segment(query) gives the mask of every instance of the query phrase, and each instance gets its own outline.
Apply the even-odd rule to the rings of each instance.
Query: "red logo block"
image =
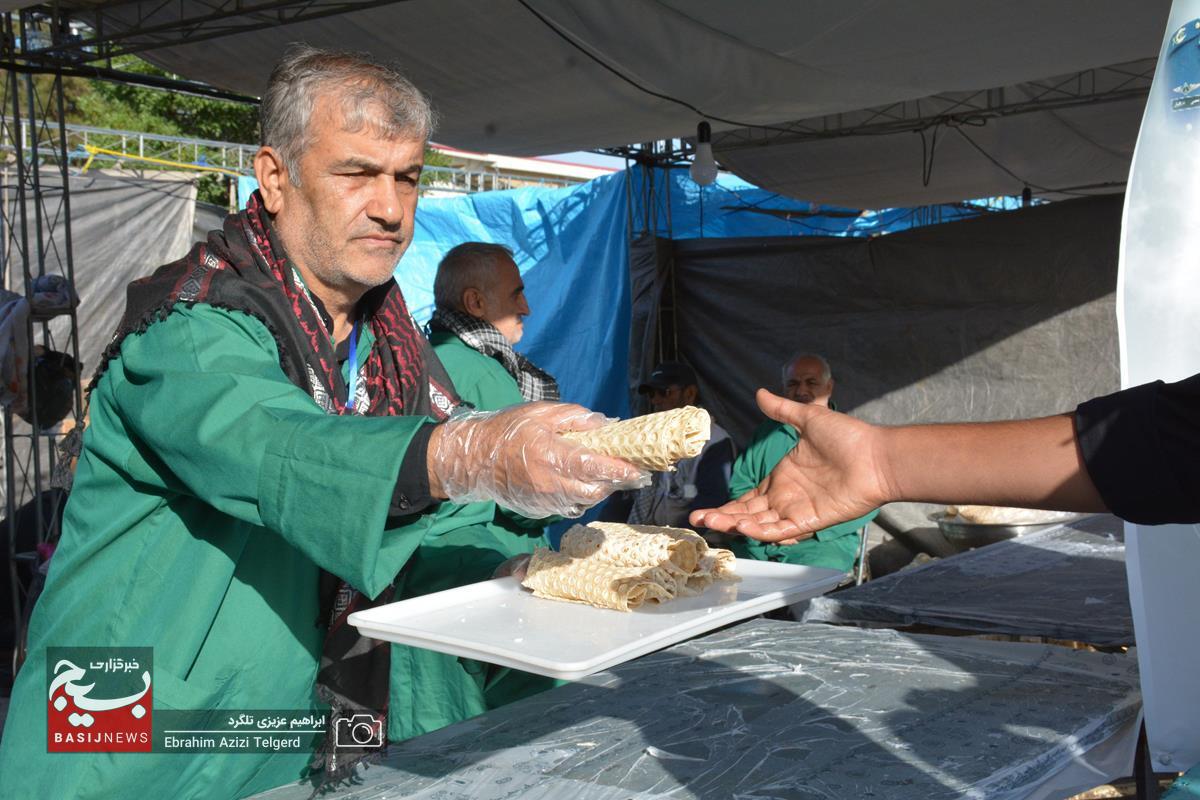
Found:
[[[150,752],[152,747],[152,648],[47,648],[48,752]]]

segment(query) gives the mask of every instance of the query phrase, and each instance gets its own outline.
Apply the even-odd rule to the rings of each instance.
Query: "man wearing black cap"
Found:
[[[675,472],[656,472],[649,486],[614,499],[603,516],[609,520],[640,524],[687,527],[690,510],[707,507],[709,500],[724,502],[728,494],[728,485],[734,453],[733,444],[726,431],[713,422],[710,439],[698,456],[677,462]],[[639,389],[639,394],[648,395],[654,411],[661,412],[689,405],[698,405],[699,389],[695,373],[690,366],[681,362],[672,361],[659,364]]]

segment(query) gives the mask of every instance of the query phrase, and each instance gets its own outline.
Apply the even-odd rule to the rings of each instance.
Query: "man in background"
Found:
[[[434,285],[435,311],[430,322],[430,340],[450,374],[461,397],[481,410],[492,410],[523,401],[556,400],[560,395],[555,379],[513,349],[523,336],[523,320],[530,312],[521,275],[509,249],[499,244],[468,242],[457,246],[448,252],[439,265]]]
[[[811,538],[789,545],[768,543],[737,536],[729,545],[739,557],[829,568],[848,572],[853,566],[860,547],[859,531],[878,513],[877,509],[863,516],[816,532]],[[789,424],[768,420],[757,428],[751,441],[734,464],[729,485],[729,498],[734,499],[755,488],[799,441],[799,432]],[[795,402],[833,408],[832,397],[835,383],[828,361],[821,355],[802,353],[792,357],[782,367],[783,396]]]
[[[714,497],[727,498],[734,447],[728,433],[713,421],[710,438],[699,455],[679,461],[673,472],[655,472],[650,485],[634,492],[625,492],[613,498],[602,513],[602,518],[612,521],[625,521],[631,524],[689,527],[688,516],[692,510],[707,507]],[[693,369],[683,362],[669,361],[658,364],[639,389],[639,394],[648,395],[653,411],[662,412],[690,405],[701,405],[697,378]]]
[[[429,340],[463,401],[482,411],[492,411],[534,400],[554,400],[560,395],[555,380],[512,349],[523,335],[523,318],[530,313],[520,272],[509,249],[496,243],[466,242],[451,249],[441,260],[434,281],[435,310],[429,325]],[[392,724],[393,739],[426,733],[556,686],[552,679],[424,649],[395,645],[392,649],[393,675],[393,698],[413,698],[414,715],[403,725]],[[486,502],[463,505],[449,512],[462,521],[462,525],[427,536],[409,562],[402,595],[406,599],[492,578],[497,566],[511,557],[549,546],[544,531],[545,520],[531,520]]]

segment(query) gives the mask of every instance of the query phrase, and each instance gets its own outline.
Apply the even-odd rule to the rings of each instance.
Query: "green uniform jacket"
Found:
[[[389,521],[388,510],[406,448],[425,417],[330,417],[284,375],[274,339],[263,324],[247,315],[201,304],[176,310],[141,334],[130,335],[91,396],[91,418],[47,584],[31,620],[29,658],[17,677],[0,751],[0,774],[5,798],[237,798],[299,779],[309,754],[243,754],[47,753],[46,646],[153,646],[153,709],[312,709],[313,683],[325,629],[318,610],[318,574],[323,567],[373,597],[391,582],[423,539],[462,522],[439,512]]]
[[[482,411],[492,411],[525,402],[516,381],[497,360],[478,352],[452,333],[437,331],[429,338],[436,353],[454,382],[460,398]],[[497,506],[492,525],[500,540],[507,542],[510,555],[532,552],[536,546],[549,547],[549,543],[544,534],[545,525],[559,518],[531,520]]]
[[[854,565],[860,542],[857,532],[879,513],[877,509],[862,517],[816,532],[813,538],[790,545],[770,544],[743,537],[736,537],[729,547],[740,557],[821,567],[849,571]],[[734,463],[730,483],[730,498],[734,499],[755,488],[799,441],[799,434],[791,425],[768,420],[757,428],[751,441]]]
[[[389,738],[399,740],[449,725],[556,685],[552,679],[424,649],[395,645],[392,649],[392,709],[410,709],[408,718],[393,711],[389,716]],[[413,558],[400,591],[406,598],[489,579],[497,566],[511,556],[531,552],[537,546],[549,546],[543,532],[543,521],[529,521],[488,503],[464,505],[458,513],[470,516],[471,527],[458,528],[427,538]],[[449,332],[433,332],[430,340],[462,399],[482,411],[494,410],[524,402],[514,378],[494,359],[480,353]]]

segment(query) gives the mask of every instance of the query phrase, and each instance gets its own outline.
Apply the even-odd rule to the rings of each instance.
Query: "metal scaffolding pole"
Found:
[[[44,430],[39,415],[37,364],[40,351],[62,350],[79,365],[78,321],[73,307],[51,311],[35,306],[35,281],[46,275],[62,275],[75,291],[70,218],[69,164],[64,114],[62,71],[41,69],[38,78],[28,69],[6,69],[2,110],[7,112],[0,122],[0,138],[9,142],[0,219],[3,230],[3,272],[5,288],[24,297],[29,309],[26,325],[28,351],[21,354],[28,369],[23,415],[10,406],[4,409],[6,539],[12,588],[11,599],[17,631],[14,664],[22,661],[23,623],[29,610],[23,587],[32,579],[37,562],[36,553],[21,553],[32,542],[40,545],[50,537],[58,513],[46,513],[43,503],[59,434],[57,428]],[[4,14],[0,51],[4,64],[27,65],[29,49],[65,40],[66,21],[57,10],[50,13],[23,11]],[[82,398],[78,380],[74,382],[71,407],[76,423],[82,418]],[[17,567],[25,562],[31,566],[28,575]]]

